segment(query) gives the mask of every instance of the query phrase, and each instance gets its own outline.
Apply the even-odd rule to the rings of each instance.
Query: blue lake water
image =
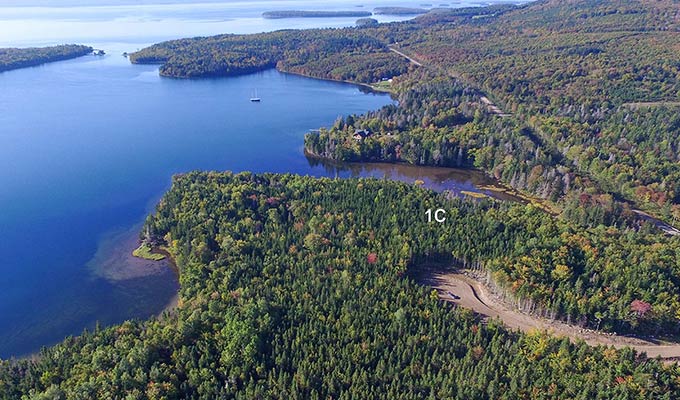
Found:
[[[224,26],[210,24],[205,15],[177,14],[183,22],[173,25],[169,5],[124,11],[137,15],[163,15],[162,19],[134,20],[135,30],[148,25],[147,34],[131,39],[124,35],[129,19],[114,17],[119,8],[94,10],[69,3],[54,18],[42,7],[0,7],[0,46],[73,42],[95,45],[109,53],[104,57],[89,56],[0,74],[0,358],[25,355],[99,323],[108,325],[132,318],[146,318],[159,313],[174,299],[178,286],[174,271],[165,263],[147,263],[130,257],[141,222],[169,186],[172,174],[198,169],[267,172],[288,172],[321,176],[382,176],[409,181],[421,178],[433,187],[472,191],[479,177],[468,172],[386,165],[323,166],[306,159],[302,151],[303,136],[308,130],[332,124],[338,116],[376,109],[393,101],[388,95],[366,93],[352,85],[309,79],[270,71],[228,79],[177,80],[159,78],[156,66],[135,66],[119,55],[159,40],[199,33],[220,33]],[[242,5],[243,16],[230,20],[247,32],[254,18],[276,1],[264,6]],[[278,29],[279,20],[269,25],[259,20],[257,30]],[[64,33],[57,28],[71,15],[73,27]],[[305,27],[326,25],[328,21],[297,21]],[[253,104],[247,99],[256,89],[263,102]],[[331,22],[348,26],[354,18]],[[105,27],[96,30],[97,17]],[[54,35],[42,31],[55,28]]]

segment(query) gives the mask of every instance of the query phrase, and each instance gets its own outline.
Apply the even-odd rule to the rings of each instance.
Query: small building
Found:
[[[362,140],[372,135],[372,134],[369,130],[363,129],[361,130],[356,130],[354,134],[353,133],[353,138],[357,140]]]

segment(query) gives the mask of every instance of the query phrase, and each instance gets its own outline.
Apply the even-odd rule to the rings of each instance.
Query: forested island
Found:
[[[161,63],[161,75],[180,78],[230,76],[272,68],[314,77],[370,84],[386,82],[398,103],[363,115],[348,115],[304,139],[309,155],[339,161],[378,161],[479,169],[526,196],[530,204],[461,200],[411,185],[380,180],[334,180],[271,174],[191,173],[174,177],[173,186],[144,225],[144,247],[168,252],[179,266],[181,290],[178,311],[159,319],[99,329],[42,351],[36,360],[0,362],[0,398],[212,398],[290,398],[619,399],[638,398],[671,399],[680,397],[680,370],[626,349],[596,348],[541,333],[519,334],[439,300],[437,293],[414,282],[413,273],[423,266],[470,269],[486,277],[529,312],[567,321],[580,327],[640,335],[673,336],[680,332],[680,241],[638,216],[641,208],[672,224],[680,217],[680,119],[677,104],[680,93],[680,12],[673,1],[543,1],[525,5],[439,10],[406,22],[342,29],[324,29],[174,40],[155,45],[130,55],[135,63]],[[437,207],[447,211],[446,223],[428,223],[424,212]]]
[[[360,11],[312,11],[290,10],[285,10],[281,11],[267,11],[262,14],[263,18],[274,19],[297,18],[328,18],[351,17],[368,17],[372,15],[372,12]]]
[[[0,72],[21,68],[35,66],[51,62],[65,60],[80,57],[92,53],[93,48],[81,45],[61,45],[59,46],[37,48],[0,48]]]
[[[379,23],[376,19],[372,18],[360,18],[355,23],[357,27],[369,27],[367,26],[373,27],[377,26]]]
[[[27,397],[57,399],[124,398],[162,399],[271,398],[340,398],[344,397],[398,399],[633,398],[673,399],[680,395],[678,370],[628,351],[595,348],[539,333],[530,335],[510,333],[495,322],[485,324],[468,311],[442,303],[433,292],[413,282],[408,273],[422,264],[454,262],[454,257],[494,258],[510,265],[523,246],[554,247],[554,257],[594,257],[596,249],[581,251],[591,238],[569,239],[568,228],[529,206],[457,200],[413,185],[375,180],[335,180],[283,175],[264,175],[220,173],[193,173],[178,176],[144,229],[146,241],[171,253],[180,267],[180,306],[173,315],[146,322],[131,322],[85,334],[43,351],[36,360],[0,363],[0,392],[4,399]],[[434,226],[423,217],[428,207],[442,207],[449,211],[450,223]],[[563,271],[545,264],[547,272],[569,287],[569,275],[579,275],[579,271]],[[624,282],[623,274],[612,272],[608,277]],[[609,246],[620,246],[614,237]]]
[[[373,11],[374,14],[379,15],[415,15],[424,14],[430,11],[428,9],[420,8],[398,7],[376,7]]]

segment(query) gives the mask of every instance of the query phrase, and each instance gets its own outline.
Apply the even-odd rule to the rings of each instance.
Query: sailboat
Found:
[[[258,98],[257,92],[256,90],[254,94],[254,95],[251,96],[250,101],[253,102],[260,102],[261,100],[259,96]]]

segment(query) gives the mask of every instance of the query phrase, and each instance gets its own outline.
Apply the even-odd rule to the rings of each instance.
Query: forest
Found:
[[[89,54],[94,50],[91,47],[79,45],[61,45],[59,46],[37,48],[0,48],[0,72],[39,65],[51,62],[65,60],[75,58]]]
[[[427,165],[474,166],[514,188],[551,203],[553,209],[579,223],[594,226],[628,219],[630,208],[641,208],[672,224],[680,218],[678,98],[680,94],[680,53],[677,47],[680,14],[672,2],[617,1],[608,3],[584,1],[569,2],[543,1],[516,8],[498,8],[492,13],[470,16],[460,10],[440,10],[407,23],[384,25],[374,29],[376,37],[423,63],[427,72],[413,71],[398,78],[393,89],[400,103],[400,110],[391,107],[346,121],[327,130],[318,138],[307,137],[308,152],[343,161],[396,161]],[[377,134],[362,142],[352,141],[350,131],[378,125]],[[426,94],[427,80],[437,79],[456,91],[445,95],[439,87]],[[503,113],[494,112],[487,103],[495,103]],[[586,211],[577,208],[589,205]]]
[[[298,31],[289,30],[251,35],[221,35],[217,37],[184,39],[161,43],[131,54],[129,59],[134,63],[161,63],[160,74],[169,77],[183,78],[240,75],[275,68],[288,72],[320,78],[365,83],[371,83],[403,74],[408,71],[409,63],[389,50],[386,45],[379,40],[364,33],[363,29],[346,30],[332,29]]]
[[[653,213],[673,223],[680,217],[678,179],[678,110],[676,101],[680,95],[680,53],[677,47],[680,25],[680,12],[676,2],[668,1],[579,1],[569,2],[543,1],[500,13],[492,18],[470,20],[455,25],[428,20],[427,39],[419,35],[399,39],[403,50],[427,65],[435,66],[441,72],[455,77],[484,92],[514,119],[522,130],[555,156],[543,170],[550,166],[562,169],[561,175],[589,180],[593,188],[572,194],[607,194]],[[631,107],[641,103],[644,107]]]
[[[524,262],[517,270],[535,285],[548,275],[555,284],[549,288],[566,302],[577,296],[577,304],[612,295],[612,290],[589,293],[591,269],[597,269],[601,280],[621,287],[620,296],[652,300],[663,284],[652,275],[664,275],[663,267],[654,266],[650,275],[644,260],[657,258],[649,251],[671,255],[672,242],[628,249],[626,235],[611,231],[612,240],[576,233],[528,205],[464,201],[408,184],[377,180],[337,180],[273,174],[191,173],[174,177],[172,187],[146,222],[144,241],[168,249],[180,266],[180,302],[177,311],[146,322],[132,321],[105,329],[99,328],[42,351],[36,359],[0,362],[0,399],[178,399],[263,398],[318,399],[339,398],[430,399],[672,399],[680,396],[679,370],[628,350],[597,348],[540,333],[524,334],[508,332],[496,320],[484,323],[470,312],[438,300],[436,293],[413,282],[408,272],[422,264],[463,258],[497,260],[504,269]],[[436,206],[449,210],[450,223],[435,226],[426,222],[424,210]],[[634,286],[600,254],[618,255],[639,280]],[[652,313],[643,316],[630,309],[628,298],[613,302],[639,324],[653,323]],[[560,296],[562,282],[581,280],[578,290]],[[547,259],[560,260],[561,267],[542,262]],[[678,296],[669,285],[667,296]]]

